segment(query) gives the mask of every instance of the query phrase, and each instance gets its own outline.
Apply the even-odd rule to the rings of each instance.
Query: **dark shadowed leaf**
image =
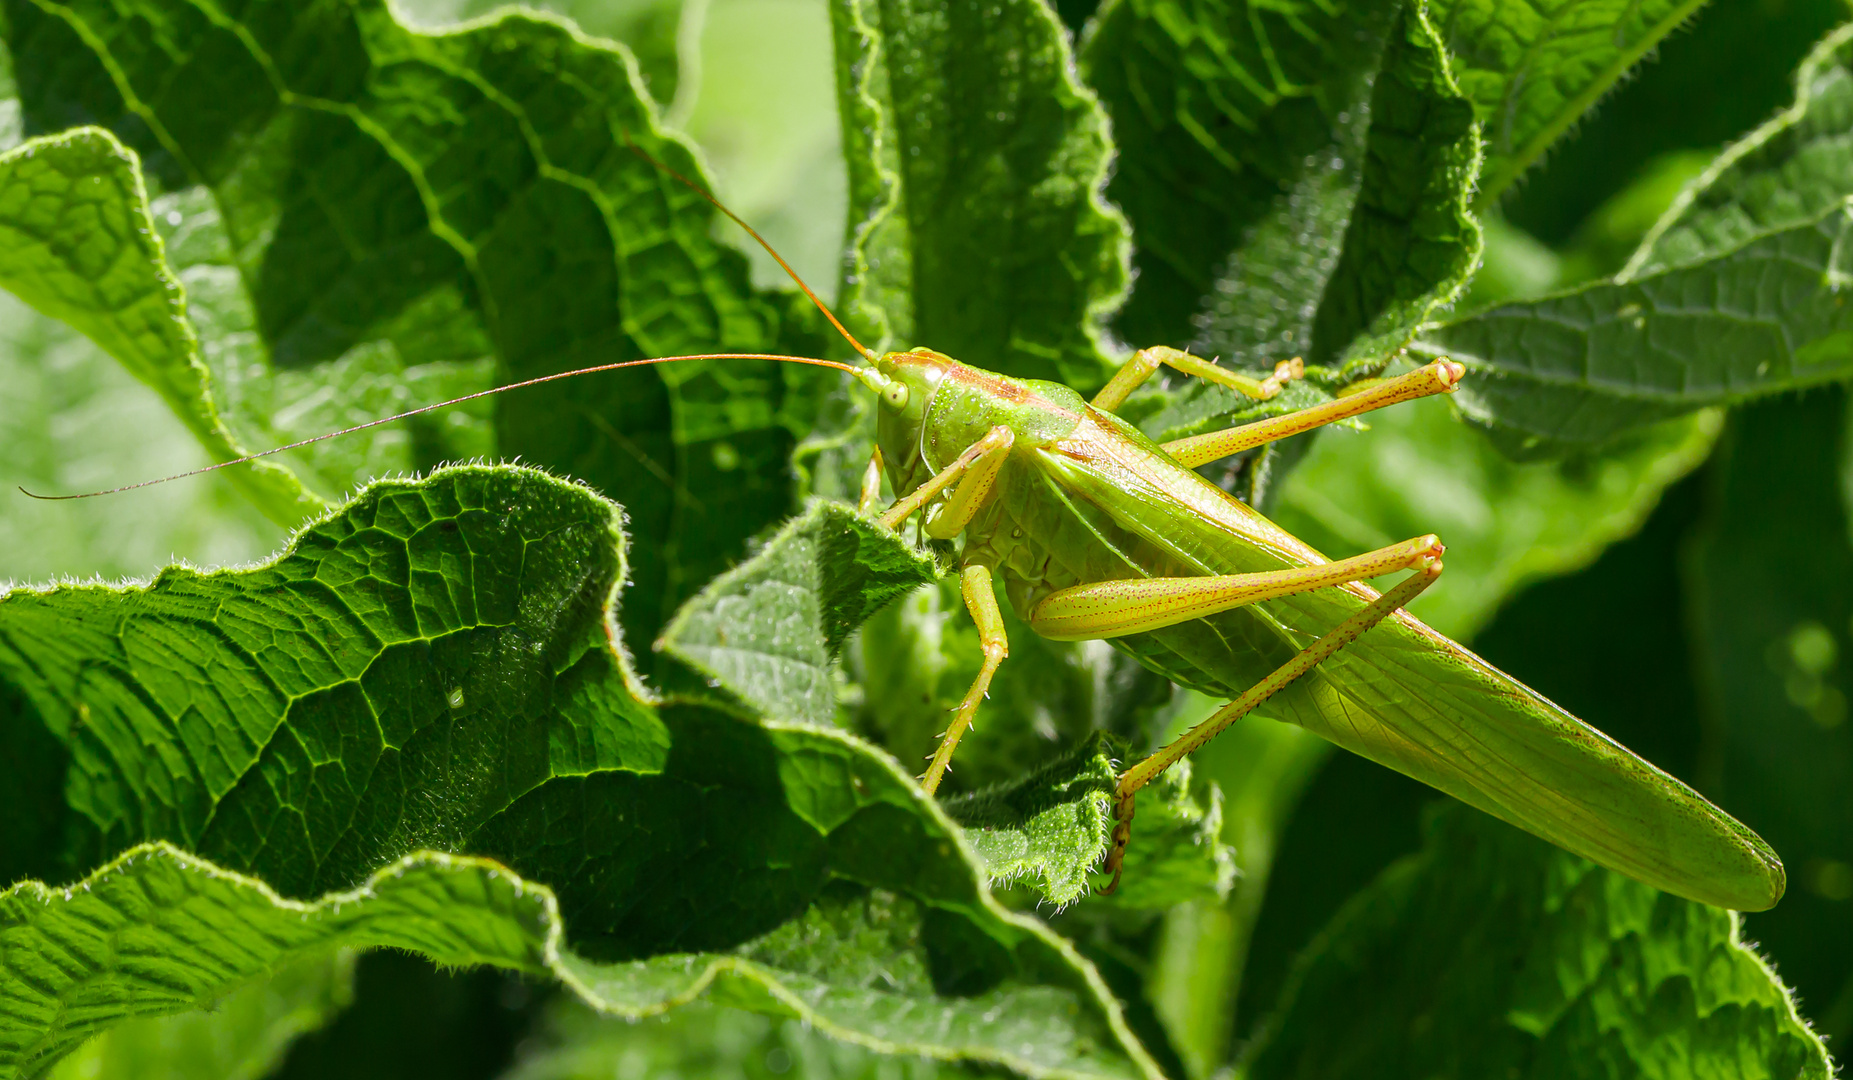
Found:
[[[649,706],[611,643],[610,604],[624,575],[617,508],[584,489],[524,468],[449,468],[424,481],[377,483],[266,566],[211,574],[174,570],[142,588],[68,587],[10,593],[0,604],[8,784],[63,812],[6,834],[6,872],[69,880],[101,854],[146,839],[183,842],[218,861],[147,845],[66,890],[20,885],[0,921],[18,992],[0,1003],[0,1032],[14,1071],[35,1069],[116,1020],[201,1007],[286,959],[333,946],[397,945],[449,964],[489,963],[559,977],[597,1007],[626,1016],[659,1012],[712,990],[723,1002],[806,1019],[830,1034],[891,1052],[1006,1063],[1036,1075],[1141,1076],[1151,1070],[1091,970],[1041,925],[998,908],[958,830],[891,760],[856,739],[806,725],[753,724],[701,708]],[[494,864],[417,853],[432,846],[496,856],[525,878]],[[859,590],[834,592],[837,620],[860,614]],[[341,887],[355,893],[296,902]]]
[[[1746,919],[1747,932],[1769,948],[1829,1038],[1853,1034],[1853,929],[1846,916],[1853,887],[1853,813],[1840,794],[1853,779],[1853,726],[1849,726],[1849,655],[1853,653],[1853,548],[1836,465],[1847,439],[1845,393],[1835,389],[1739,411],[1723,443],[1719,468],[1686,574],[1694,629],[1697,683],[1707,724],[1698,781],[1781,850],[1797,885],[1778,909]]]
[[[1344,907],[1302,958],[1277,1016],[1249,1059],[1249,1076],[1381,1077],[1459,1075],[1618,1077],[1716,1075],[1824,1079],[1833,1073],[1825,1051],[1766,964],[1742,942],[1736,914],[1675,898],[1593,866],[1459,805],[1443,804],[1431,819],[1423,852],[1394,865]]]

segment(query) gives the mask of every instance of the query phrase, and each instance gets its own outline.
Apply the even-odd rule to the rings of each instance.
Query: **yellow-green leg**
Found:
[[[957,486],[926,522],[925,533],[936,538],[948,538],[960,534],[991,497],[1014,442],[1014,432],[999,424],[946,467],[884,513],[878,521],[892,529],[956,482]],[[921,782],[927,792],[935,792],[946,771],[959,741],[968,730],[998,668],[1008,653],[1008,638],[996,599],[991,567],[974,562],[962,568],[961,585],[964,601],[979,631],[985,658],[981,670],[963,698]]]
[[[1293,658],[1255,686],[1168,745],[1122,773],[1115,790],[1115,829],[1103,871],[1113,876],[1105,892],[1112,893],[1119,883],[1125,849],[1130,839],[1136,792],[1178,761],[1192,753],[1276,693],[1330,657],[1419,595],[1441,575],[1443,567],[1439,559],[1428,559],[1407,578]]]
[[[1416,569],[1444,553],[1439,538],[1431,534],[1340,561],[1247,574],[1162,578],[1137,578],[1088,583],[1056,591],[1035,604],[1026,620],[1039,635],[1055,640],[1103,639],[1148,632],[1261,601],[1367,579],[1405,569]]]
[[[1008,426],[998,425],[969,447],[954,461],[905,497],[898,499],[877,521],[889,529],[896,528],[913,513],[938,496],[970,470],[972,474],[956,490],[948,505],[929,525],[929,536],[954,536],[981,506],[995,483],[996,477],[1014,442],[1014,434]],[[958,527],[945,532],[946,525],[957,516],[947,513],[955,504],[964,519],[958,521]]]
[[[1166,443],[1162,448],[1185,467],[1194,468],[1236,453],[1390,405],[1440,393],[1452,393],[1464,373],[1464,366],[1443,358],[1398,377],[1384,380],[1326,403],[1270,419]]]
[[[1117,409],[1130,394],[1164,366],[1228,387],[1255,399],[1268,400],[1278,393],[1282,384],[1303,374],[1303,362],[1297,358],[1277,364],[1273,375],[1260,380],[1225,369],[1180,350],[1164,346],[1155,346],[1136,352],[1091,402],[1094,407],[1109,412]]]
[[[961,587],[966,605],[980,634],[984,658],[980,673],[968,689],[922,779],[922,785],[928,793],[935,792],[948,767],[958,742],[969,728],[997,670],[1008,654],[1008,637],[996,598],[991,567],[975,563],[962,568]]]

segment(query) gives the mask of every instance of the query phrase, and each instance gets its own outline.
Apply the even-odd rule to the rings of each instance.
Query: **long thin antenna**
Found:
[[[674,169],[659,161],[629,138],[628,133],[623,133],[626,143],[635,154],[675,179],[703,198],[750,235],[784,270],[819,310],[849,343],[863,356],[872,361],[878,360],[878,355],[866,347],[848,331],[829,308],[776,250],[755,229],[703,187]]]
[[[697,360],[736,359],[756,359],[789,362],[840,369],[862,379],[869,377],[869,370],[831,360],[775,354],[741,353],[711,353],[654,358],[611,363],[556,373],[477,392],[381,418],[227,461],[156,479],[76,495],[41,495],[19,488],[26,496],[45,501],[67,501],[120,493],[208,473],[459,404],[505,392],[579,376],[645,365]]]

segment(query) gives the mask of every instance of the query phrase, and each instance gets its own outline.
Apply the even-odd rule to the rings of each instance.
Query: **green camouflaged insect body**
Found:
[[[1669,892],[1722,907],[1762,911],[1779,900],[1786,882],[1780,861],[1759,837],[1683,784],[1402,610],[1268,700],[1261,711],[1404,773],[1575,853]],[[1136,578],[1244,574],[1327,562],[1324,556],[1179,463],[1130,425],[1057,384],[1009,379],[924,349],[881,356],[876,370],[908,392],[883,396],[878,441],[896,495],[909,494],[999,424],[1016,436],[988,500],[964,529],[961,560],[993,567],[1018,613],[1027,614],[1049,593],[1083,583]],[[1320,588],[1109,641],[1154,671],[1208,694],[1232,699],[1377,597],[1366,585]]]

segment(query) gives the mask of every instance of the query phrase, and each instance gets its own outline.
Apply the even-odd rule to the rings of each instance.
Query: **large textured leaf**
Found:
[[[1470,419],[1496,428],[1508,449],[1519,455],[1536,456],[1596,448],[1624,434],[1697,409],[1844,379],[1853,374],[1853,317],[1843,303],[1845,237],[1853,218],[1841,203],[1813,219],[1765,234],[1728,253],[1623,282],[1604,283],[1546,299],[1499,306],[1426,334],[1420,352],[1455,357],[1470,368],[1456,399]]]
[[[1156,1077],[1117,1049],[1117,1019],[1082,1004],[1095,990],[1078,977],[1072,985],[1014,985],[1005,973],[1018,960],[1078,964],[1047,932],[995,913],[999,941],[978,930],[988,970],[960,965],[973,944],[921,906],[888,894],[824,903],[798,924],[750,943],[737,955],[687,954],[627,963],[596,963],[568,951],[554,893],[488,861],[425,853],[390,864],[356,890],[305,903],[285,900],[261,885],[160,844],[135,849],[69,889],[53,890],[31,881],[0,894],[0,931],[15,978],[0,1012],[0,1075],[26,1077],[91,1035],[131,1017],[162,1016],[209,1004],[254,975],[333,947],[400,947],[451,965],[490,964],[558,980],[596,1010],[629,1019],[656,1015],[703,996],[797,1019],[836,1037],[888,1052],[1007,1064],[1027,1075],[1059,1077]]]
[[[1799,224],[1832,209],[1853,191],[1853,138],[1848,132],[1853,106],[1853,26],[1831,33],[1803,63],[1796,75],[1796,99],[1789,108],[1719,156],[1671,206],[1619,276],[1631,278],[1735,248],[1765,232]]]
[[[41,811],[45,848],[17,830],[3,842],[5,872],[65,876],[137,841],[166,838],[298,896],[351,884],[414,846],[453,845],[550,775],[616,767],[659,772],[670,747],[662,722],[635,700],[607,643],[604,606],[623,570],[614,508],[583,489],[524,470],[473,468],[445,471],[424,482],[378,484],[341,513],[301,533],[286,553],[265,567],[205,574],[175,567],[145,587],[76,586],[10,593],[0,603],[0,679],[6,680],[9,737],[41,743],[66,824]],[[19,776],[35,769],[26,754],[5,763]]]
[[[626,146],[632,141],[686,175],[701,176],[687,147],[661,134],[626,54],[539,17],[515,14],[441,34],[412,33],[373,0],[229,11],[161,0],[119,5],[83,1],[11,7],[7,31],[28,126],[57,127],[82,118],[108,126],[143,154],[167,199],[156,212],[178,232],[170,246],[200,315],[206,355],[234,430],[262,443],[513,378],[642,355],[816,344],[786,318],[782,302],[752,291],[743,259],[712,237],[713,210]],[[647,642],[671,607],[738,554],[744,537],[775,520],[790,504],[784,460],[793,442],[778,414],[783,377],[765,364],[633,371],[499,402],[493,439],[478,424],[437,421],[312,457],[317,481],[336,491],[369,473],[498,449],[582,477],[626,504],[635,535],[639,586],[622,612],[630,636]]]
[[[308,529],[271,565],[211,574],[172,570],[146,587],[19,590],[0,600],[5,789],[23,807],[0,849],[7,875],[67,879],[98,855],[144,839],[182,841],[197,854],[151,847],[69,890],[16,890],[9,954],[15,1068],[41,1063],[112,1019],[203,1005],[296,951],[342,944],[416,947],[443,963],[488,962],[557,974],[602,1008],[636,1016],[694,998],[718,979],[730,1003],[811,1019],[830,1032],[883,1049],[1003,1062],[1044,1075],[1138,1075],[1148,1068],[1090,970],[1036,923],[1007,915],[984,893],[981,868],[952,825],[893,762],[854,739],[812,726],[758,725],[690,705],[658,710],[640,699],[610,638],[609,605],[624,574],[617,508],[582,488],[524,469],[473,466],[371,487],[340,513]],[[54,977],[31,966],[32,948],[91,949],[83,934],[139,944],[94,958],[167,989],[157,995],[63,966]],[[834,610],[850,620],[884,592],[881,580],[838,588]],[[432,846],[499,857],[530,884],[497,867],[415,854]],[[403,888],[415,909],[399,924],[366,906]],[[348,886],[358,893],[322,902],[323,921],[283,900]],[[554,957],[556,893],[577,957]],[[68,992],[94,995],[75,1029],[60,1003]],[[468,879],[458,896],[428,886]]]
[[[1076,79],[1065,31],[1053,12],[1038,0],[1007,0],[991,6],[911,0],[837,0],[831,5],[837,43],[839,103],[849,174],[853,235],[843,305],[876,336],[871,346],[929,346],[974,364],[1016,376],[1054,379],[1091,391],[1110,373],[1100,349],[1100,318],[1121,299],[1127,281],[1126,223],[1101,196],[1111,152],[1104,113]]]
[[[1473,1076],[1683,1077],[1697,1075],[1827,1078],[1833,1071],[1821,1042],[1808,1028],[1772,971],[1742,942],[1736,915],[1669,896],[1595,867],[1463,808],[1449,807],[1434,817],[1424,851],[1396,865],[1348,903],[1303,958],[1281,1011],[1248,1063],[1248,1076],[1390,1077]]]
[[[1251,368],[1310,351],[1311,320],[1336,264],[1357,195],[1371,121],[1370,94],[1402,5],[1397,0],[1251,5],[1234,0],[1114,0],[1103,7],[1082,51],[1083,70],[1113,117],[1120,157],[1109,193],[1126,211],[1136,233],[1138,281],[1115,327],[1135,344],[1182,343],[1197,335],[1193,320],[1213,301],[1222,323],[1214,343],[1226,362]]]
[[[1471,0],[1434,0],[1431,15],[1455,61],[1455,74],[1481,122],[1486,142],[1486,163],[1477,197],[1484,205],[1494,200],[1662,39],[1695,12],[1705,0],[1651,0],[1645,3],[1624,3],[1617,0],[1542,0],[1521,4]]]
[[[1842,31],[1822,42],[1798,73],[1795,104],[1725,152],[1676,199],[1617,278],[1559,295],[1494,307],[1428,333],[1418,351],[1453,355],[1471,367],[1459,399],[1468,417],[1493,428],[1505,450],[1523,456],[1557,455],[1598,446],[1620,435],[1703,406],[1736,402],[1849,377],[1853,364],[1840,311],[1845,274],[1838,252],[1853,182],[1845,129],[1853,98],[1846,57],[1848,36]]]
[[[1083,55],[1126,147],[1110,193],[1127,207],[1137,238],[1138,287],[1116,327],[1136,344],[1185,343],[1238,367],[1265,371],[1289,356],[1343,367],[1259,407],[1227,390],[1192,383],[1144,426],[1166,438],[1316,403],[1354,368],[1375,371],[1430,313],[1457,294],[1479,250],[1479,229],[1466,208],[1477,162],[1473,112],[1453,84],[1445,55],[1421,5],[1382,3],[1271,5],[1126,0],[1105,9]]]
[[[754,558],[714,581],[675,615],[658,647],[688,664],[761,716],[823,724],[836,719],[837,691],[834,662],[846,638],[882,606],[938,578],[936,563],[896,535],[841,504],[822,502],[784,527]]]
[[[1848,997],[1853,931],[1845,916],[1853,880],[1853,809],[1839,795],[1853,779],[1853,727],[1847,724],[1853,632],[1853,552],[1839,466],[1848,435],[1845,392],[1819,391],[1796,400],[1764,403],[1737,413],[1726,436],[1707,520],[1698,532],[1685,578],[1694,619],[1695,669],[1709,740],[1701,749],[1699,781],[1742,812],[1796,869],[1797,889],[1775,911],[1746,920],[1747,933],[1767,946],[1833,1043],[1853,1033],[1853,998]]]
[[[94,341],[161,397],[215,459],[228,462],[247,453],[221,420],[215,408],[182,290],[169,267],[152,221],[137,159],[107,131],[82,128],[30,141],[0,156],[0,285],[45,314],[64,321]],[[276,523],[292,527],[324,505],[286,469],[265,461],[229,469],[225,475]]]

